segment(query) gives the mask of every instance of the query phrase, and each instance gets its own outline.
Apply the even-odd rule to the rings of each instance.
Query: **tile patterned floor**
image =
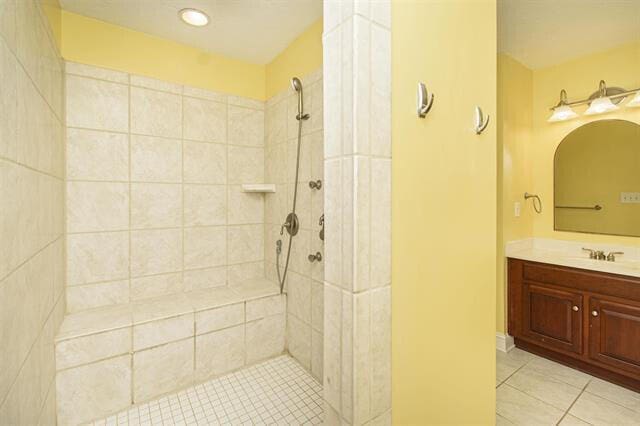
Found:
[[[498,425],[606,425],[611,426],[640,425],[640,394],[518,349],[514,349],[508,353],[497,352],[497,365],[496,376],[497,398],[496,409]]]
[[[265,362],[212,380],[171,395],[143,404],[134,406],[130,409],[94,423],[94,425],[278,425],[312,425],[321,424],[323,416],[322,399],[322,386],[290,356],[284,355]]]

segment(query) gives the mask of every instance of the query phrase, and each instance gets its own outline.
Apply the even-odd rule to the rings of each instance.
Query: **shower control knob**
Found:
[[[317,189],[317,190],[321,189],[322,185],[322,181],[320,180],[312,181],[314,180],[310,181],[309,182],[309,187],[312,189]]]
[[[308,260],[311,262],[320,261],[322,260],[322,255],[320,252],[316,252],[316,254],[311,254],[308,256]]]

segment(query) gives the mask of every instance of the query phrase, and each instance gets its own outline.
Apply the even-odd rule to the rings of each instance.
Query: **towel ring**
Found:
[[[540,214],[542,211],[542,204],[541,200],[539,196],[535,194],[531,194],[525,191],[524,198],[526,200],[532,197],[533,201],[533,206],[536,213]]]

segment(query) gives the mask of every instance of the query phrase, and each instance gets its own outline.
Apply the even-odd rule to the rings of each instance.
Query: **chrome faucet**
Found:
[[[606,260],[611,262],[615,262],[616,260],[616,255],[622,255],[625,253],[623,252],[611,252],[606,256]]]
[[[622,255],[625,253],[621,252],[611,252],[605,256],[605,252],[600,250],[595,250],[587,248],[582,248],[582,250],[589,252],[589,257],[590,259],[601,260],[605,260],[611,262],[615,262],[616,258],[616,255]]]

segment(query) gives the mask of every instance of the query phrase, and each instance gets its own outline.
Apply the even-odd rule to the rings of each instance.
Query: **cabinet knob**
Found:
[[[599,315],[598,311],[594,310],[593,312],[592,310],[592,316],[597,317]]]
[[[574,311],[575,312],[579,311],[579,307],[575,305],[572,307],[573,312]]]

